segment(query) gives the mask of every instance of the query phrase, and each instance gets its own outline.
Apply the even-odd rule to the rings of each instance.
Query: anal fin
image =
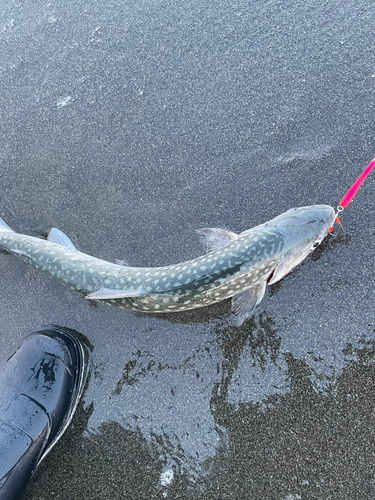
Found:
[[[29,255],[27,251],[22,249],[12,249],[10,252],[10,253],[19,255],[23,256],[27,256]]]
[[[102,300],[111,299],[137,297],[141,296],[146,294],[146,292],[142,290],[120,290],[104,288],[100,288],[100,289],[86,296],[85,298],[91,300]]]
[[[129,265],[126,261],[118,259],[115,259],[115,264],[117,265],[126,266],[124,267],[129,267]]]

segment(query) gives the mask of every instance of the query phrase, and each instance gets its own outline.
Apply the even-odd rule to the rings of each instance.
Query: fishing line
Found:
[[[362,173],[354,183],[343,197],[340,202],[335,216],[335,221],[341,225],[341,222],[338,216],[338,214],[344,210],[349,204],[352,200],[357,191],[363,182],[370,172],[375,166],[375,157],[367,166]],[[329,228],[329,232],[333,232],[333,228]]]

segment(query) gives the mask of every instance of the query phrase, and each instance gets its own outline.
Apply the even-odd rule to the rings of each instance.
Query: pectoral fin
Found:
[[[47,238],[47,240],[65,247],[68,248],[72,249],[76,249],[76,248],[68,236],[60,230],[56,228],[52,228],[49,232]]]
[[[293,259],[291,258],[287,258],[283,260],[277,265],[273,274],[268,284],[273,284],[279,281],[296,267],[306,256],[310,252],[306,252]]]
[[[138,297],[146,294],[146,292],[142,290],[120,290],[101,288],[99,290],[88,295],[84,298],[91,300],[99,300],[112,299],[132,297]]]
[[[276,267],[273,273],[271,278],[268,282],[269,285],[271,285],[282,279],[294,266],[288,265],[287,261],[281,261]]]
[[[232,310],[237,319],[237,326],[240,326],[246,319],[252,315],[254,311],[257,306],[262,300],[265,293],[267,282],[263,281],[258,285],[243,291],[236,295],[232,297]]]
[[[196,230],[199,236],[200,241],[207,251],[215,250],[230,243],[238,238],[238,235],[230,231],[222,229],[216,228],[202,228]]]

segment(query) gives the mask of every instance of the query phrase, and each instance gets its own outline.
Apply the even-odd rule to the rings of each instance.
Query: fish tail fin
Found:
[[[5,222],[4,220],[0,218],[0,232],[5,232],[3,231],[10,232],[14,232]]]

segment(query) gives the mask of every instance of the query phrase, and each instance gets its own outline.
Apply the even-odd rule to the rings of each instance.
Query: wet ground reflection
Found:
[[[281,340],[276,331],[274,319],[266,313],[262,313],[253,317],[240,328],[231,327],[224,330],[221,335],[219,342],[223,357],[222,364],[218,369],[222,379],[214,384],[211,400],[211,410],[214,417],[217,411],[219,399],[221,401],[222,417],[224,414],[224,405],[230,405],[233,400],[236,406],[245,395],[246,401],[257,399],[256,392],[263,391],[263,396],[270,393],[279,381],[275,379],[271,381],[271,387],[267,386],[267,374],[273,372],[274,367],[278,373],[280,369],[277,364]],[[244,394],[250,383],[250,393]],[[215,419],[219,423],[221,417]],[[245,364],[244,370],[240,369]],[[278,375],[274,372],[273,377]]]
[[[137,424],[130,430],[115,422],[102,423],[95,433],[87,432],[94,408],[92,403],[85,409],[81,402],[72,424],[59,444],[41,466],[25,496],[26,500],[33,499],[34,484],[40,498],[55,496],[74,499],[81,497],[79,485],[82,480],[88,481],[87,498],[110,498],[155,498],[192,499],[217,498],[224,499],[255,498],[259,499],[280,498],[360,498],[371,498],[375,493],[375,342],[362,338],[357,346],[348,343],[344,350],[345,368],[327,384],[324,390],[318,390],[312,379],[314,374],[307,362],[296,358],[290,353],[280,353],[280,338],[276,332],[274,319],[262,313],[256,322],[249,322],[240,329],[226,329],[216,339],[222,350],[221,362],[216,365],[211,382],[211,394],[207,394],[209,409],[206,414],[196,414],[196,423],[202,423],[210,411],[220,438],[214,454],[200,457],[193,430],[190,447],[169,420],[164,422],[163,432],[150,420],[148,433]],[[252,363],[251,370],[259,369],[265,374],[273,365],[284,382],[283,390],[274,391],[275,379],[270,384],[271,390],[268,394],[264,387],[263,396],[257,401],[244,401],[243,393],[231,390],[231,386],[240,384],[241,362]],[[127,362],[118,394],[148,375],[148,366],[144,371],[137,366],[141,356],[137,353],[134,366]],[[176,404],[172,410],[183,434],[186,430]],[[107,477],[107,483],[97,491],[94,477]],[[185,373],[195,367],[193,355],[187,371],[186,363],[175,369]],[[192,453],[194,446],[196,450],[195,475],[191,475]],[[210,359],[210,348],[200,350],[206,356],[205,363]],[[196,377],[198,388],[200,380],[207,384],[207,379]],[[43,484],[38,482],[43,475]]]
[[[91,499],[116,498],[147,498],[150,490],[157,491],[162,466],[155,452],[139,433],[126,430],[117,423],[111,422],[102,424],[98,430],[97,434],[88,436],[86,431],[89,418],[93,411],[93,404],[85,410],[81,404],[78,409],[72,424],[68,429],[60,443],[42,464],[38,470],[27,490],[24,499],[31,500],[36,498],[34,491],[38,491],[38,498],[59,498],[82,499],[81,483],[86,480],[85,498]],[[98,491],[96,477],[102,477],[103,473],[107,479]],[[124,473],[127,469],[129,473],[124,482]],[[43,480],[42,487],[39,480]]]
[[[220,484],[220,499],[243,498],[250,493],[255,498],[373,498],[375,491],[374,475],[375,471],[375,385],[375,342],[362,340],[362,345],[354,349],[350,344],[346,347],[347,364],[342,373],[329,384],[325,391],[317,391],[311,380],[312,371],[306,362],[295,358],[290,354],[283,354],[287,365],[286,375],[291,389],[283,395],[274,395],[268,398],[266,410],[261,404],[241,403],[237,410],[223,398],[217,396],[215,418],[227,429],[229,449],[219,450],[215,458],[209,481],[205,482],[206,494],[211,495]]]

